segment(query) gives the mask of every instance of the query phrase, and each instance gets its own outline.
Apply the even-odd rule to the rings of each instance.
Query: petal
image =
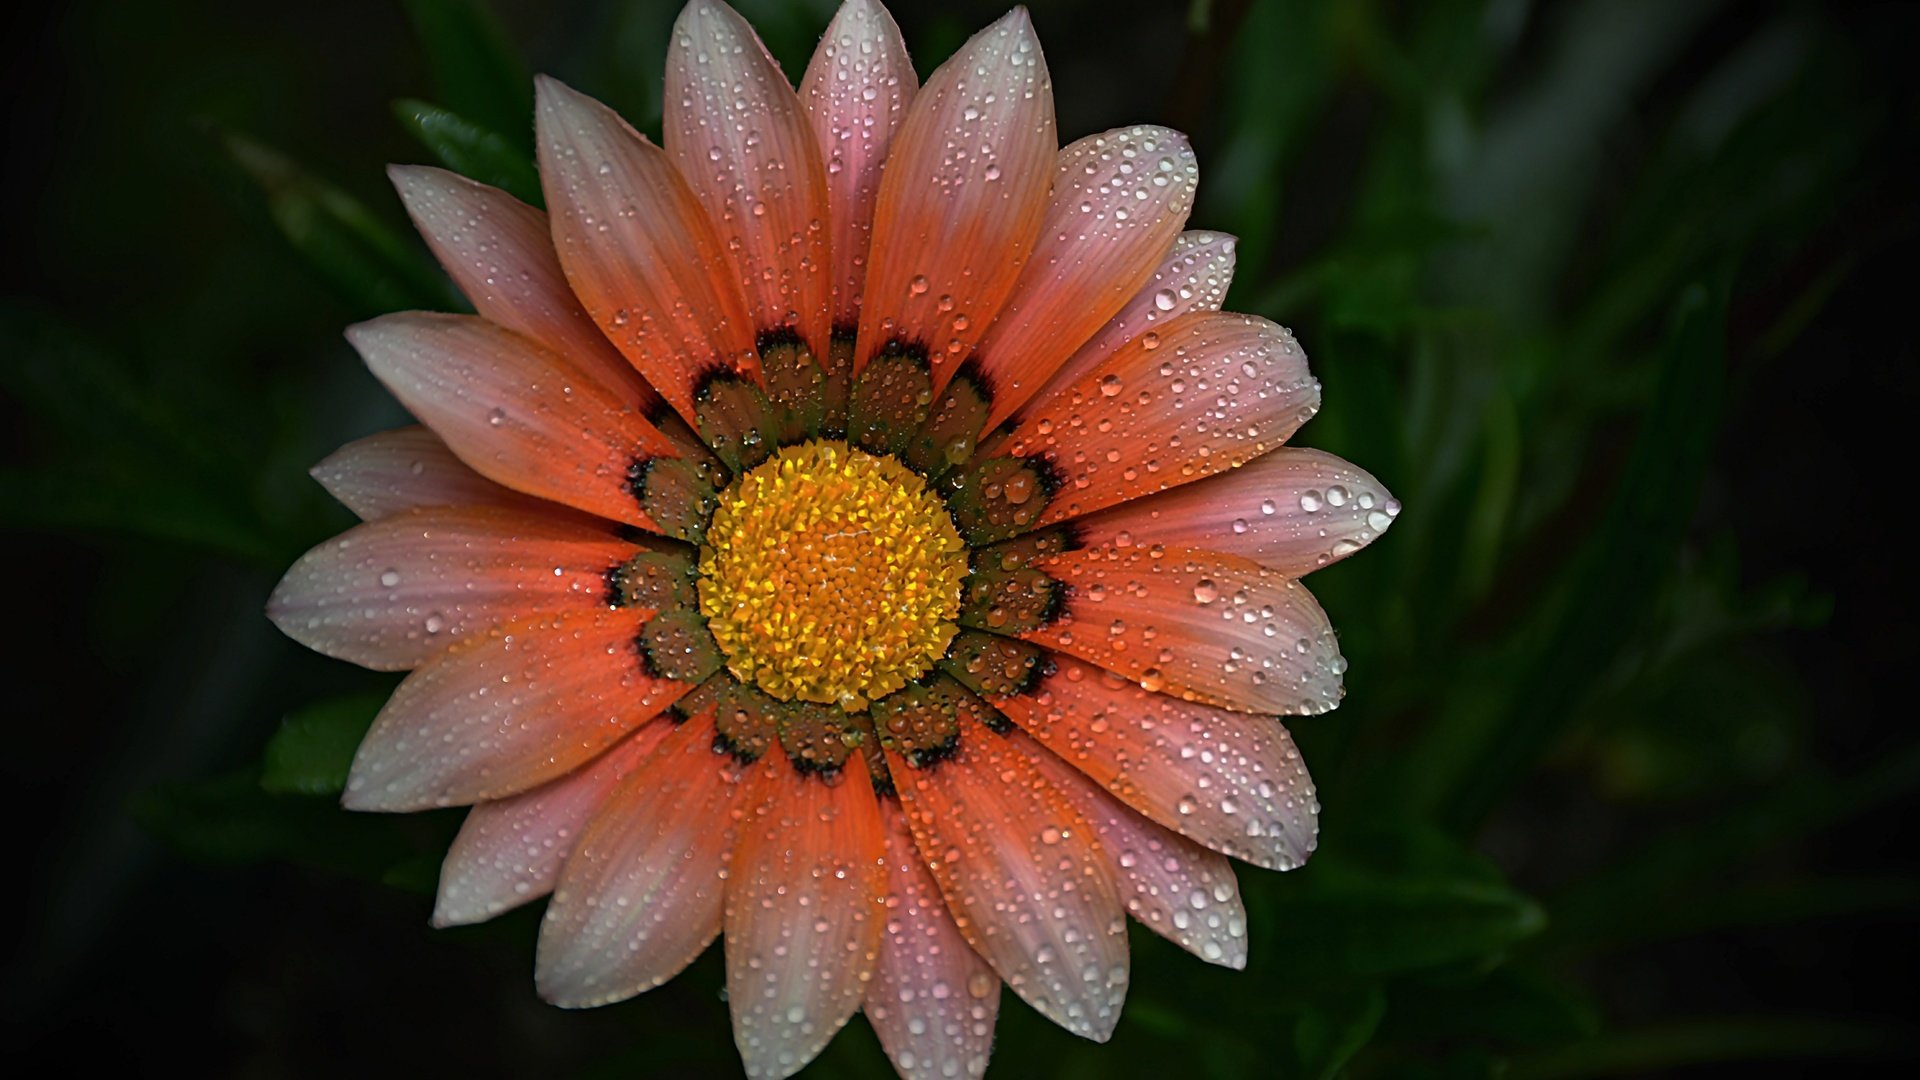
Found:
[[[1158,690],[1243,711],[1311,715],[1334,709],[1343,695],[1342,675],[1346,666],[1328,617],[1304,586],[1297,581],[1237,557],[1186,549],[1128,549],[1079,550],[1040,561],[1041,570],[1068,586],[1064,607],[1056,621],[1020,635],[1028,640],[1079,657]]]
[[[1223,471],[1281,445],[1319,406],[1319,386],[1307,372],[1305,357],[1288,331],[1262,318],[1229,313],[1194,313],[1130,342],[1063,391],[1028,410],[1004,446],[1013,455],[1042,455],[1053,465],[1060,490],[1039,521],[1045,525]]]
[[[1120,884],[1128,913],[1141,923],[1204,961],[1239,970],[1245,967],[1247,953],[1246,915],[1229,859],[1141,816],[1049,753],[1037,759],[1043,771],[1062,793],[1072,800],[1095,829],[1115,880]]]
[[[1074,523],[1075,538],[1085,546],[1206,548],[1246,558],[1295,578],[1351,555],[1383,533],[1398,515],[1401,506],[1372,475],[1342,459],[1318,450],[1288,447],[1277,450],[1220,475],[1088,515]]]
[[[536,963],[536,983],[543,999],[567,1008],[593,1007],[621,1000],[665,983],[692,962],[721,932],[726,858],[733,841],[732,806],[742,781],[733,757],[714,749],[715,728],[710,714],[689,719],[668,731],[655,753],[627,776],[596,812],[562,871],[542,924]]]
[[[1082,138],[1061,151],[1049,209],[1035,249],[1004,308],[975,352],[993,401],[985,429],[991,429],[1031,398],[1061,364],[1131,300],[1153,275],[1190,214],[1198,176],[1197,160],[1184,134],[1163,127],[1136,125]]]
[[[1089,823],[1041,777],[1031,758],[1042,751],[1017,731],[1002,736],[975,724],[965,728],[953,757],[919,769],[889,748],[886,756],[917,844],[966,939],[1022,998],[1052,1021],[1083,1037],[1105,1042],[1118,1020],[1129,974],[1124,911]]]
[[[1190,311],[1220,311],[1234,275],[1237,240],[1229,234],[1191,230],[1180,234],[1145,285],[1138,290],[1130,301],[1053,373],[1032,399],[1045,400],[1071,384],[1126,343],[1167,324]]]
[[[919,84],[899,30],[891,16],[877,0],[845,0],[825,33],[803,78],[800,96],[823,157],[827,189],[833,325],[852,329],[858,324],[880,178],[890,148]]]
[[[555,251],[547,215],[499,190],[440,169],[416,166],[389,166],[389,174],[414,222],[442,265],[483,318],[548,347],[627,398],[645,415],[659,406],[660,396],[626,361],[586,315],[566,279]]]
[[[378,379],[468,465],[495,482],[605,517],[647,528],[653,525],[625,486],[630,471],[639,460],[678,456],[678,451],[620,395],[563,358],[526,339],[476,317],[412,312],[385,316],[351,327],[346,334]]]
[[[1118,676],[1072,658],[1056,656],[1053,670],[1030,692],[993,699],[992,704],[1066,762],[1098,782],[1133,810],[1214,850],[1263,867],[1285,870],[1301,865],[1314,848],[1319,807],[1312,782],[1285,727],[1272,718],[1237,713],[1150,692]]]
[[[587,823],[622,779],[647,760],[673,726],[666,723],[649,723],[594,761],[538,788],[509,798],[482,803],[470,810],[443,863],[432,922],[438,927],[479,923],[549,893]]]
[[[646,673],[635,640],[648,613],[631,608],[530,616],[508,622],[429,659],[398,686],[356,753],[343,803],[355,810],[407,811],[485,801],[523,792],[571,771],[668,706],[689,687]]]
[[[755,330],[796,329],[818,357],[827,353],[829,295],[826,186],[819,148],[789,81],[745,20],[718,0],[691,0],[678,16],[666,63],[664,145],[714,226],[736,281],[740,282]]]
[[[933,74],[913,102],[889,152],[876,204],[870,270],[861,316],[856,369],[891,341],[907,341],[928,349],[937,392],[1000,310],[1033,248],[1046,208],[1057,145],[1051,83],[1026,10],[1018,8],[976,35]]]
[[[689,424],[696,424],[693,395],[702,376],[717,366],[757,373],[753,320],[735,282],[717,272],[725,263],[722,248],[702,207],[664,150],[650,144],[607,107],[551,79],[536,79],[536,132],[543,189],[550,209],[554,243],[568,280],[592,320]]]
[[[889,799],[881,803],[887,824],[888,893],[884,932],[864,1011],[899,1075],[907,1080],[943,1080],[955,1077],[980,1078],[984,1073],[992,1046],[1001,982],[988,963],[968,945],[947,908],[938,886],[919,854],[903,811]]]
[[[473,471],[427,428],[417,425],[367,436],[343,446],[311,469],[310,474],[339,502],[368,522],[411,509],[440,506],[491,506],[582,521],[600,520],[566,507],[503,487]]]
[[[608,576],[639,549],[603,528],[482,506],[409,511],[357,527],[312,549],[291,567],[269,601],[268,615],[287,635],[323,654],[380,670],[406,670],[461,640],[520,615],[542,612],[589,611],[608,606]]]
[[[860,1006],[879,946],[886,881],[884,828],[863,755],[854,753],[834,780],[799,772],[777,748],[765,755],[754,780],[753,816],[741,823],[727,887],[725,921],[728,998],[737,1042],[748,1077],[779,1079],[793,1074],[813,1059]]]

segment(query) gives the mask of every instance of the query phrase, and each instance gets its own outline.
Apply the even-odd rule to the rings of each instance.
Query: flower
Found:
[[[473,806],[444,864],[434,922],[475,923],[551,892],[535,963],[541,996],[568,1008],[608,1004],[662,984],[724,933],[730,1008],[748,1074],[784,1077],[805,1065],[862,1008],[902,1076],[981,1074],[1003,983],[1069,1031],[1104,1040],[1116,1025],[1129,975],[1125,914],[1214,964],[1245,965],[1245,919],[1228,856],[1277,870],[1298,866],[1314,847],[1318,803],[1279,714],[1322,712],[1340,701],[1344,666],[1328,618],[1297,579],[1374,539],[1399,509],[1375,478],[1334,456],[1281,445],[1318,407],[1319,387],[1288,330],[1219,308],[1234,266],[1232,237],[1184,231],[1198,175],[1185,137],[1151,125],[1115,129],[1058,147],[1047,66],[1024,10],[990,25],[919,87],[894,23],[875,0],[847,0],[795,93],[743,19],[715,0],[692,0],[676,22],[668,66],[664,147],[652,146],[605,107],[547,78],[538,83],[535,131],[548,214],[444,171],[398,166],[391,173],[418,227],[479,314],[391,314],[348,331],[372,371],[424,425],[351,443],[313,471],[365,523],[302,557],[270,601],[276,624],[317,651],[377,669],[409,671],[357,751],[344,804],[371,812]]]

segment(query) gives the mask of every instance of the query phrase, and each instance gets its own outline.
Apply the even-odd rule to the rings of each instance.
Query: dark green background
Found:
[[[1132,998],[1110,1047],[1079,1043],[1005,995],[993,1075],[1552,1077],[1909,1069],[1920,869],[1904,833],[1920,787],[1910,541],[1899,528],[1913,501],[1916,17],[1909,5],[1657,0],[1038,2],[1034,15],[1054,77],[1063,138],[1143,120],[1191,131],[1204,173],[1196,224],[1243,237],[1232,305],[1294,326],[1325,385],[1325,410],[1299,437],[1373,470],[1407,505],[1383,542],[1314,580],[1352,660],[1342,709],[1295,725],[1325,803],[1322,849],[1304,872],[1243,871],[1254,949],[1247,973],[1219,971],[1137,932]],[[391,680],[321,659],[280,638],[260,614],[267,590],[298,552],[350,523],[303,471],[338,443],[403,420],[341,341],[344,324],[388,309],[457,303],[405,225],[380,166],[440,158],[505,185],[527,186],[529,71],[550,71],[656,128],[669,2],[500,3],[486,22],[467,4],[74,3],[7,15],[1,504],[8,535],[7,877],[14,897],[4,1007],[7,1049],[75,1069],[180,1067],[218,1075],[729,1075],[735,1071],[716,950],[668,988],[586,1015],[541,1006],[529,978],[538,907],[474,930],[428,930],[432,872],[459,815],[355,818],[332,808],[344,754]],[[828,0],[751,0],[741,6],[796,75],[830,13]],[[924,71],[1001,10],[970,0],[897,11]],[[875,1039],[856,1019],[813,1074],[885,1076]]]

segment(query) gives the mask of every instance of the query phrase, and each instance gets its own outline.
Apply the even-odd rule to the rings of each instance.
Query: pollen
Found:
[[[942,500],[914,473],[892,458],[864,453],[838,441],[815,441],[787,448],[744,475],[722,493],[700,550],[698,592],[701,608],[733,674],[779,699],[831,703],[854,712],[916,679],[944,654],[956,633],[963,581],[968,571],[966,549]]]

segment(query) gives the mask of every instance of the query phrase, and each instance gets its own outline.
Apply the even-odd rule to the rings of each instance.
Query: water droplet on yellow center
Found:
[[[855,711],[923,674],[946,650],[954,635],[967,563],[966,549],[944,504],[917,475],[890,457],[870,455],[837,441],[816,441],[787,448],[741,477],[722,493],[700,552],[698,590],[700,606],[733,674],[780,699],[834,703]]]

